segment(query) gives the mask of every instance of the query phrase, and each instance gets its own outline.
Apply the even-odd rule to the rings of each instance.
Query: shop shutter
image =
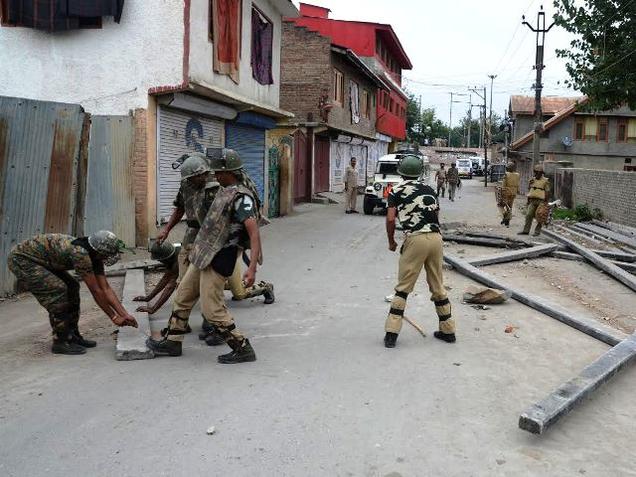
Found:
[[[226,123],[226,147],[237,151],[242,159],[245,168],[257,187],[260,198],[263,202],[264,194],[265,149],[265,130],[248,126]]]
[[[223,147],[224,121],[210,118],[164,107],[159,107],[159,127],[157,173],[157,219],[160,224],[168,220],[174,208],[173,203],[180,185],[180,171],[172,169],[172,163],[185,153],[197,151],[204,154],[207,147]]]

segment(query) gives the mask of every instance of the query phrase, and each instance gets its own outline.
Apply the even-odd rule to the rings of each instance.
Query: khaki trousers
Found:
[[[523,231],[525,234],[529,233],[532,226],[532,222],[535,217],[537,209],[544,200],[532,198],[528,200],[528,204],[525,223]],[[535,234],[539,234],[542,228],[542,224],[538,221],[535,230]]]
[[[179,269],[179,281],[182,280],[188,268],[189,264],[189,258],[188,258],[192,245],[187,246],[182,248],[180,252],[178,257]]]
[[[243,282],[243,276],[241,263],[242,259],[242,252],[239,253],[232,276],[227,281],[227,285],[226,289],[230,290],[234,299],[237,300],[242,300],[262,295],[265,293],[266,289],[263,282],[256,283],[252,287],[246,288]]]
[[[201,271],[191,263],[177,289],[173,305],[171,321],[169,328],[176,331],[186,331],[190,314],[196,302],[200,299],[203,317],[208,322],[216,326],[225,335],[227,331],[237,341],[241,341],[245,338],[234,326],[234,321],[225,304],[224,289],[227,278],[219,274],[210,266]],[[183,335],[169,335],[168,339],[174,341],[183,341]]]
[[[500,213],[502,214],[502,218],[509,221],[512,217],[512,213],[514,202],[517,194],[513,191],[508,191],[505,187],[502,191],[502,201],[504,205],[499,207]]]
[[[357,198],[358,193],[357,188],[358,187],[349,187],[346,192],[346,210],[356,210]]]
[[[439,330],[446,334],[455,334],[455,323],[451,315],[451,306],[444,287],[442,267],[443,255],[443,245],[441,233],[424,233],[416,235],[408,235],[402,246],[399,264],[398,281],[385,326],[385,332],[400,333],[408,295],[413,291],[422,269],[425,268],[426,278],[433,303],[434,302],[439,321]]]
[[[456,192],[457,186],[457,184],[455,183],[451,183],[449,182],[448,184],[449,198],[452,202],[454,200]]]

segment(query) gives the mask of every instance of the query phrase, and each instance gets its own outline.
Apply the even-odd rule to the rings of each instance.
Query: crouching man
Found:
[[[413,291],[422,269],[425,268],[426,278],[439,320],[439,330],[434,333],[435,338],[450,343],[455,342],[455,323],[451,315],[451,306],[444,287],[442,270],[443,254],[443,245],[438,218],[439,208],[438,199],[434,190],[417,179],[422,175],[422,162],[414,156],[408,156],[399,163],[398,172],[404,180],[393,189],[388,198],[388,208],[386,222],[389,250],[394,251],[398,248],[394,238],[396,222],[396,216],[404,230],[405,238],[400,251],[398,282],[386,322],[384,343],[387,348],[394,348],[401,328],[408,295]]]
[[[77,238],[62,234],[41,234],[17,244],[11,251],[8,258],[8,267],[20,282],[48,312],[53,335],[52,352],[56,354],[77,355],[86,353],[86,348],[96,347],[96,342],[84,338],[80,333],[78,326],[80,315],[80,283],[67,272],[73,269],[86,284],[95,301],[116,326],[138,326],[135,318],[127,312],[105,278],[104,265],[111,265],[117,262],[124,245],[111,231],[99,231],[87,237]]]
[[[219,363],[230,364],[255,361],[256,355],[247,338],[237,329],[233,318],[225,305],[224,294],[225,283],[234,271],[240,249],[250,249],[250,264],[243,277],[246,287],[254,286],[261,250],[260,237],[258,227],[258,204],[253,183],[244,169],[238,153],[229,149],[209,149],[210,166],[222,188],[217,194],[204,219],[190,255],[190,264],[185,275],[179,284],[174,301],[171,318],[161,340],[148,339],[148,346],[159,356],[181,356],[182,344],[191,311],[196,301],[200,298],[203,316],[213,330],[231,349],[229,353],[218,357]]]

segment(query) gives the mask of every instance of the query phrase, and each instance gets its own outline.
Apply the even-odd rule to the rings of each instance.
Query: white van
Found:
[[[465,159],[456,159],[456,166],[458,170],[459,177],[467,177],[468,179],[472,179],[473,173],[472,160],[467,158]]]

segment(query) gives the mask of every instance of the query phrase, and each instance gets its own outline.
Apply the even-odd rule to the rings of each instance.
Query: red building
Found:
[[[298,25],[331,38],[332,43],[352,50],[379,76],[390,86],[390,93],[379,90],[376,94],[377,132],[384,136],[389,136],[394,142],[406,139],[406,119],[407,97],[402,88],[402,70],[412,70],[412,64],[392,27],[386,24],[353,21],[335,20],[329,18],[330,9],[302,3],[300,3],[300,17],[288,19]]]

